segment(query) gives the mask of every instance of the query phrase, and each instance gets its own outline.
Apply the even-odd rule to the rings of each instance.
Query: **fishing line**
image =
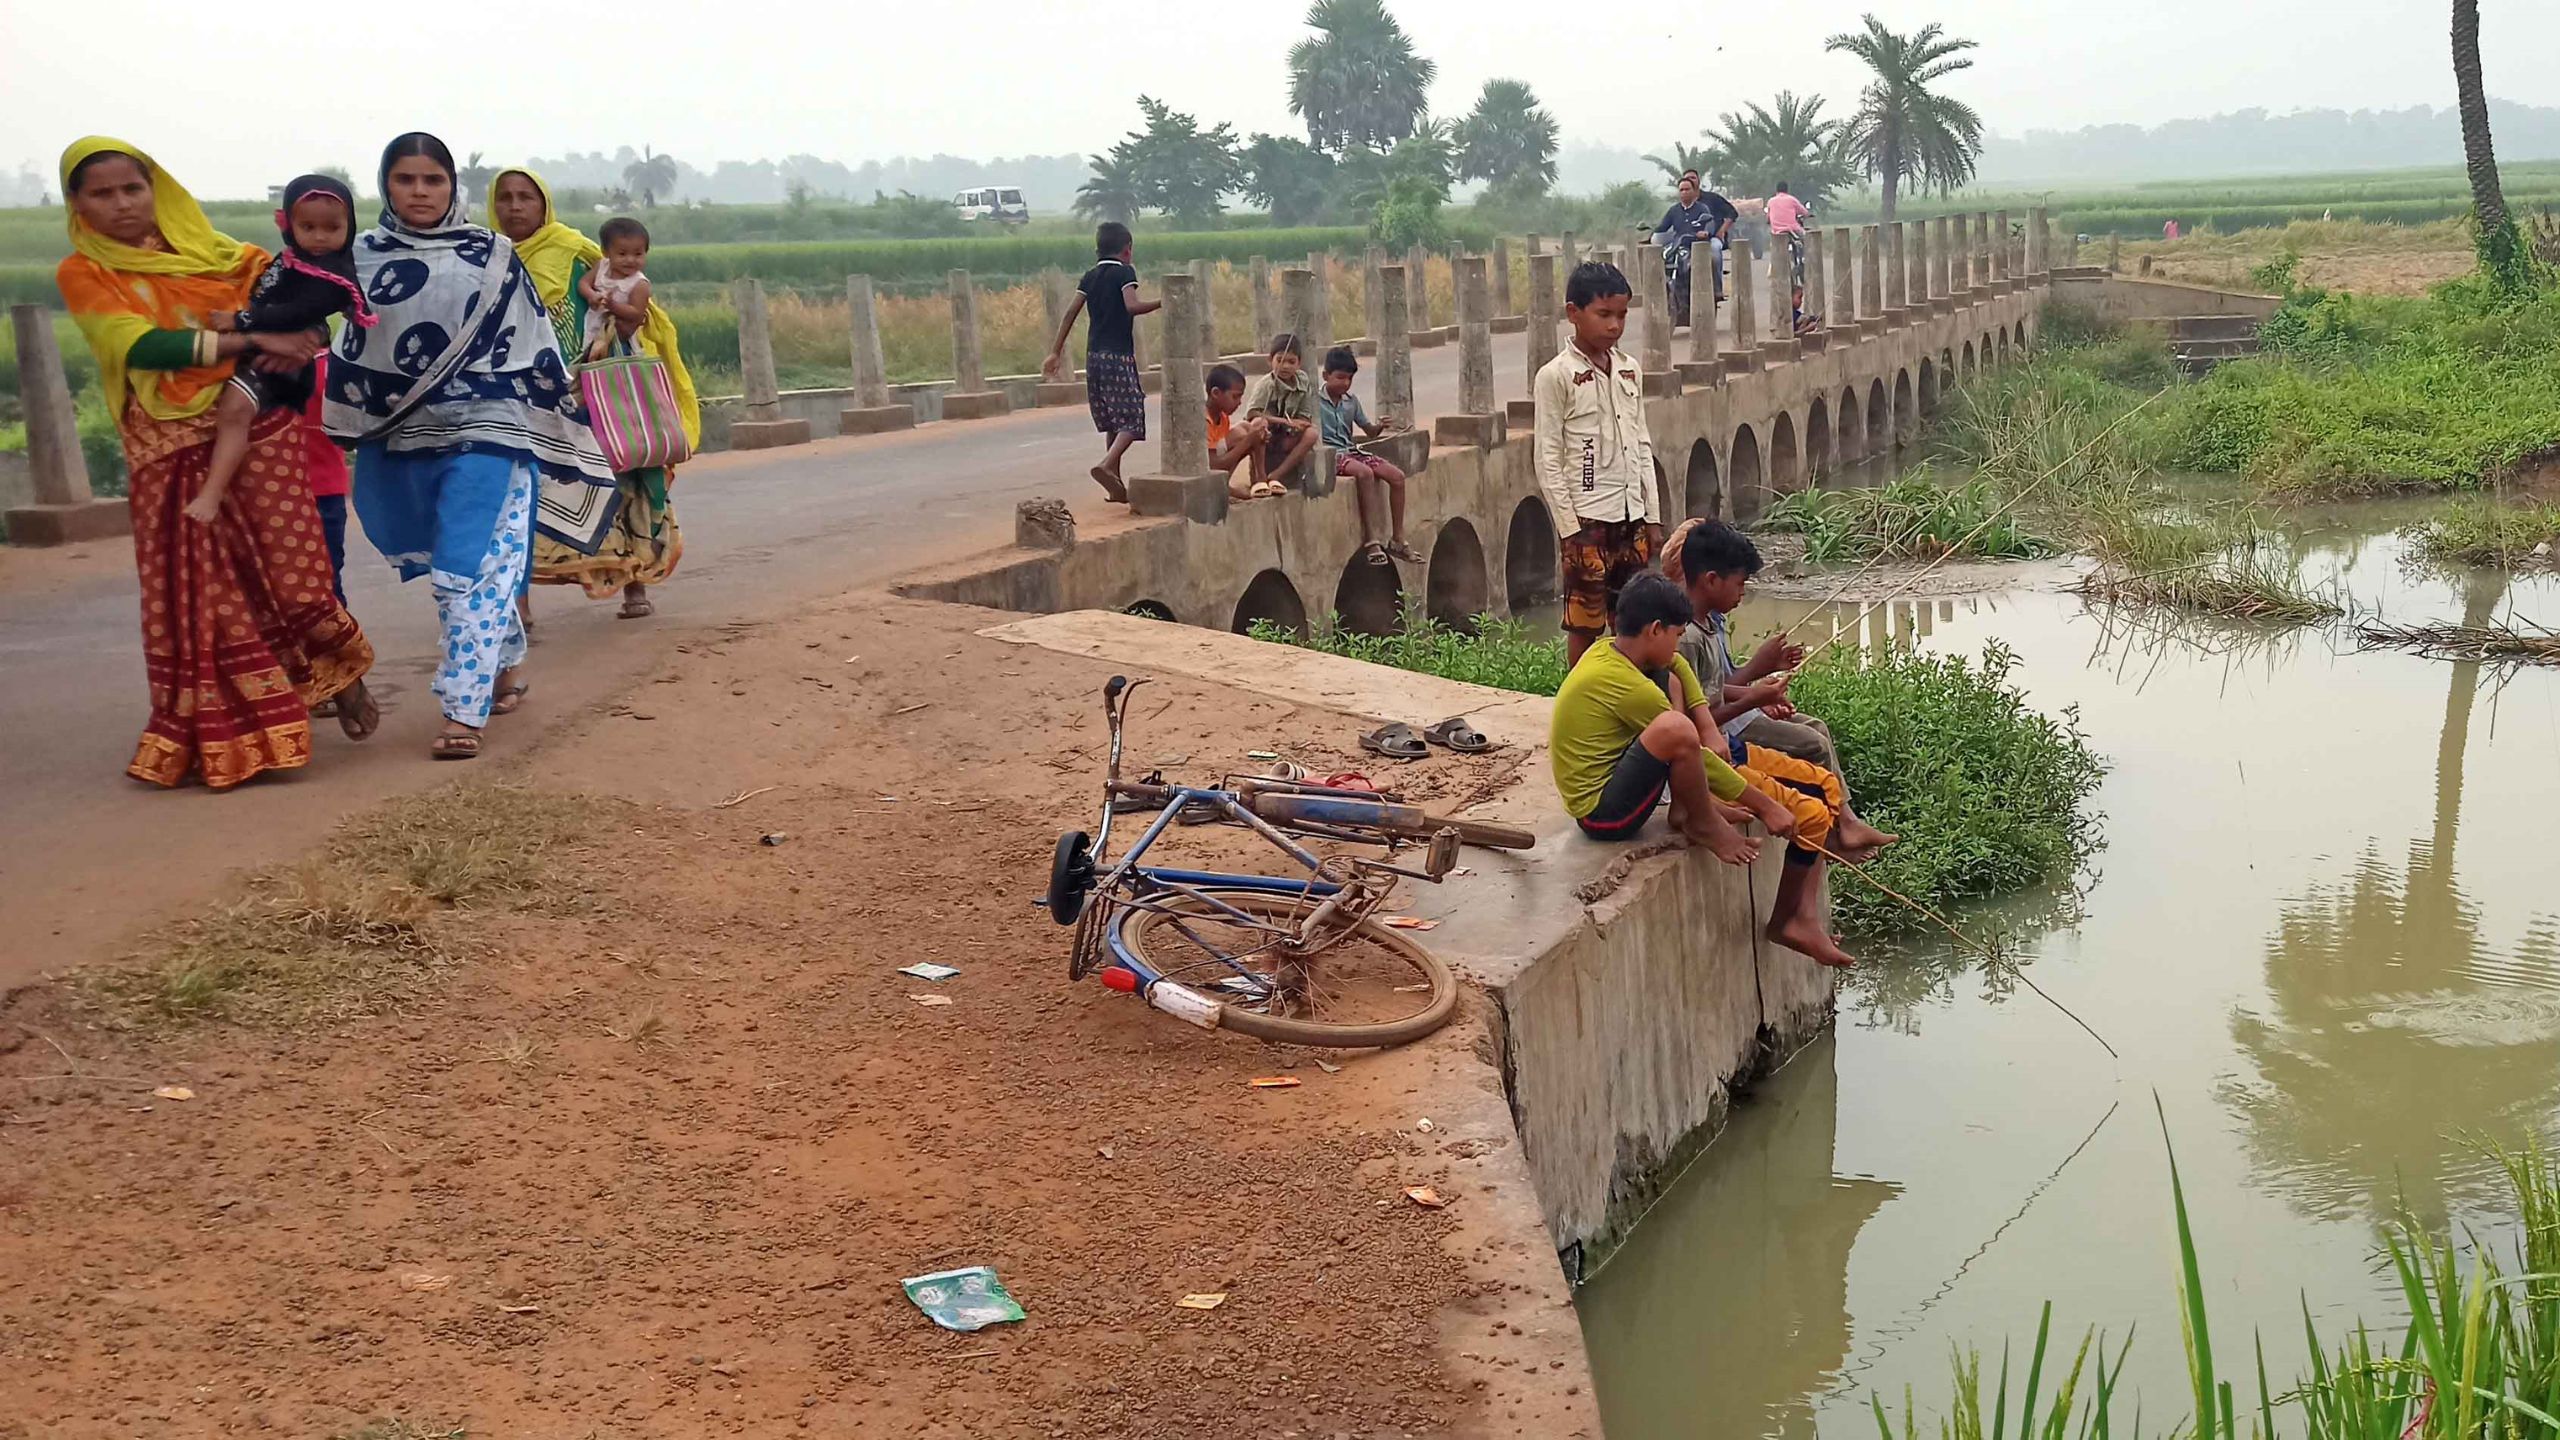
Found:
[[[1792,836],[1788,843],[1801,845],[1843,867],[1883,894],[1936,924],[1955,940],[1961,948],[1972,951],[1987,963],[2004,970],[2089,1035],[2112,1059],[2121,1060],[2121,1056],[2109,1042],[2075,1012],[2037,985],[2022,969],[1986,945],[1972,939],[1936,911],[1896,891],[1866,872],[1861,866],[1834,853],[1823,845]]]

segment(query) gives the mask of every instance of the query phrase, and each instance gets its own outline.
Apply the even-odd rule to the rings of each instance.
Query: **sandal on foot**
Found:
[[[1286,487],[1279,482],[1273,481],[1262,481],[1251,486],[1251,499],[1272,498],[1286,493]]]
[[[440,734],[432,741],[430,752],[432,758],[439,761],[476,759],[480,755],[481,737],[476,733],[463,734]]]
[[[1375,566],[1389,566],[1391,562],[1388,550],[1385,546],[1372,542],[1364,545],[1361,550],[1361,557],[1369,564]]]
[[[1448,717],[1423,731],[1426,740],[1460,753],[1480,753],[1490,749],[1490,741],[1463,716]]]
[[[492,715],[514,714],[522,705],[530,690],[529,682],[521,682],[503,687],[496,692],[491,708]]]
[[[1088,474],[1103,490],[1109,503],[1126,504],[1129,498],[1124,482],[1102,466],[1089,467]]]
[[[654,604],[647,597],[626,597],[617,614],[618,619],[630,619],[645,618],[654,614]]]
[[[1360,736],[1361,747],[1366,751],[1399,760],[1412,760],[1427,757],[1428,747],[1409,725],[1399,722],[1391,722]]]
[[[1398,541],[1385,546],[1385,553],[1395,559],[1416,564],[1425,563],[1425,557],[1405,542]]]

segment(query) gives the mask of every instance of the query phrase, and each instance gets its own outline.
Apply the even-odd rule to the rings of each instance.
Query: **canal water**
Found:
[[[2167,1143],[2176,1145],[2225,1376],[2250,1376],[2253,1330],[2279,1390],[2303,1368],[2302,1310],[2332,1339],[2359,1317],[2383,1325],[2403,1312],[2379,1260],[2385,1223],[2402,1210],[2501,1232],[2503,1191],[2477,1140],[2560,1137],[2560,675],[2358,651],[2344,627],[2280,633],[2104,614],[2051,589],[1901,601],[1854,632],[1964,654],[1995,640],[2018,653],[2017,681],[2048,711],[2070,706],[2111,768],[2100,796],[2107,846],[2080,882],[1964,917],[2017,927],[2026,972],[2108,1037],[2120,1062],[2029,992],[1934,943],[1867,948],[1841,997],[1838,1030],[1767,1081],[1580,1294],[1581,1313],[1608,1433],[1648,1438],[1872,1434],[1871,1395],[1898,1415],[1908,1385],[1927,1416],[1945,1411],[1951,1346],[1979,1348],[1988,1385],[2005,1339],[2023,1364],[2044,1301],[2053,1302],[2058,1337],[2135,1332],[2129,1380],[2155,1421],[2186,1414]],[[2392,528],[2414,512],[2380,504],[2305,518],[2305,576],[2394,621],[2560,617],[2560,584],[2487,573],[2432,576],[2406,566]],[[1742,637],[1774,629],[1814,607],[1756,603],[1737,618]]]

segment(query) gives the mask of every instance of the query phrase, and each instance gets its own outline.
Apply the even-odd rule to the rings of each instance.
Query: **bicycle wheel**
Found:
[[[1131,912],[1121,932],[1127,947],[1151,970],[1222,1003],[1221,1027],[1275,1042],[1342,1048],[1378,1048],[1409,1042],[1442,1027],[1455,1011],[1458,985],[1446,963],[1409,937],[1370,918],[1310,957],[1288,954],[1272,931],[1231,918],[1196,900],[1184,899],[1162,909]],[[1294,931],[1318,901],[1239,891],[1218,893],[1219,901],[1283,933]],[[1231,983],[1239,969],[1263,986],[1259,995]]]

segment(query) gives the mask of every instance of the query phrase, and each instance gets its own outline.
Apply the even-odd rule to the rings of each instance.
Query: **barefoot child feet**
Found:
[[[1268,434],[1263,450],[1262,472],[1257,478],[1252,492],[1258,496],[1281,494],[1292,488],[1305,489],[1304,470],[1318,439],[1315,391],[1304,372],[1300,341],[1293,332],[1281,332],[1273,337],[1268,348],[1269,370],[1248,389],[1244,408],[1248,418],[1265,421]]]
[[[351,194],[344,184],[326,176],[304,175],[287,186],[276,218],[285,246],[258,276],[245,309],[206,316],[204,340],[216,333],[239,333],[254,337],[314,337],[325,345],[329,319],[345,313],[367,328],[376,322],[356,283]],[[237,365],[215,406],[215,434],[206,483],[183,509],[188,520],[211,525],[246,455],[252,426],[261,410],[304,407],[313,395],[313,370],[308,358],[296,364],[262,348],[255,361]]]
[[[1160,309],[1161,301],[1140,298],[1130,228],[1116,221],[1101,223],[1096,232],[1097,263],[1083,275],[1062,319],[1042,368],[1043,377],[1055,380],[1063,373],[1062,355],[1079,313],[1089,313],[1085,372],[1089,407],[1096,429],[1106,437],[1106,457],[1088,472],[1112,503],[1126,503],[1128,495],[1121,473],[1122,460],[1131,445],[1145,438],[1145,397],[1134,348],[1134,318]]]

